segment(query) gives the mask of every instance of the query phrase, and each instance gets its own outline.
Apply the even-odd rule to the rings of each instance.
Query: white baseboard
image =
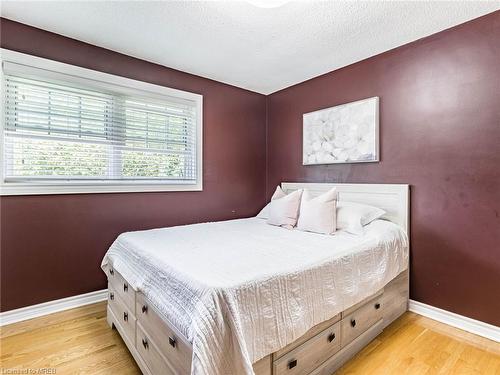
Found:
[[[0,313],[0,326],[14,323],[62,311],[102,301],[106,300],[108,291],[107,289],[101,290],[47,302],[21,308]]]
[[[492,325],[476,320],[451,312],[416,301],[410,299],[409,304],[409,311],[411,311],[418,314],[446,324],[463,330],[489,339],[500,343],[500,327]]]

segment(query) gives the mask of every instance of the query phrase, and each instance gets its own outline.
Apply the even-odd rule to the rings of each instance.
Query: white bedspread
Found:
[[[341,231],[329,236],[275,227],[258,218],[244,219],[124,233],[119,236],[107,252],[102,263],[103,269],[111,265],[127,279],[132,286],[144,293],[165,319],[175,326],[193,345],[192,374],[253,374],[252,363],[292,342],[315,325],[326,320],[377,291],[406,268],[408,263],[408,241],[403,229],[392,223],[378,219],[365,227],[365,236],[355,236]]]

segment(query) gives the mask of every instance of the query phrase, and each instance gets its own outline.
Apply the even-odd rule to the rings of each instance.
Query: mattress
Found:
[[[403,229],[388,221],[376,220],[365,227],[365,235],[355,236],[341,230],[330,236],[271,226],[259,217],[123,233],[113,243],[103,259],[102,269],[111,266],[121,273],[133,287],[145,294],[165,320],[174,325],[193,345],[192,374],[253,374],[252,363],[294,341],[315,325],[328,319],[379,290],[408,266],[408,239]]]

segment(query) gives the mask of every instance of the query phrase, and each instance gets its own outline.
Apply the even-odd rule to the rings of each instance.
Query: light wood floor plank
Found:
[[[0,328],[0,338],[4,338],[24,332],[28,332],[33,331],[38,328],[42,329],[45,328],[52,330],[55,326],[69,322],[76,322],[82,318],[88,316],[92,316],[98,318],[106,315],[106,302],[102,302],[93,304],[52,314],[29,320],[4,326]]]
[[[106,321],[106,303],[99,303],[6,326],[0,329],[0,369],[26,369],[55,368],[58,374],[103,374],[138,375],[140,371],[117,332],[109,328]],[[395,375],[406,374],[410,375],[481,374],[500,375],[500,344],[412,313],[407,313],[388,327],[355,357],[338,371],[337,375]]]

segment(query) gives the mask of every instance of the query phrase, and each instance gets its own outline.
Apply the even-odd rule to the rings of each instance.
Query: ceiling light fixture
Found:
[[[289,2],[291,1],[289,0],[245,0],[249,3],[257,7],[264,8],[276,8],[284,5]]]

